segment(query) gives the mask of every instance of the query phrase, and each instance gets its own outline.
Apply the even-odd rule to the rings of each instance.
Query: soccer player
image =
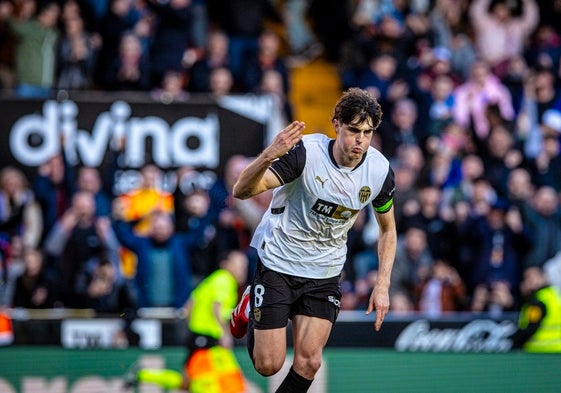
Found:
[[[185,314],[188,321],[189,334],[187,347],[188,352],[183,373],[168,369],[140,369],[135,366],[125,376],[125,387],[130,387],[145,383],[158,385],[166,389],[187,390],[192,393],[241,393],[247,391],[245,379],[232,351],[233,340],[228,329],[228,319],[238,299],[238,286],[245,284],[247,276],[248,258],[242,251],[231,250],[224,253],[220,258],[220,267],[197,285],[185,307]]]
[[[243,170],[234,186],[233,193],[236,198],[246,199],[269,189],[274,189],[271,203],[255,232],[251,244],[258,252],[260,261],[251,286],[245,292],[232,315],[230,326],[232,334],[238,338],[243,337],[248,329],[249,318],[248,350],[256,371],[265,376],[272,376],[281,369],[286,357],[286,326],[291,318],[293,331],[294,360],[290,371],[276,392],[307,392],[321,364],[323,351],[340,308],[341,293],[339,285],[340,276],[346,256],[346,238],[359,210],[372,203],[380,229],[378,246],[379,268],[376,284],[371,294],[366,314],[376,309],[375,330],[379,330],[389,307],[389,284],[396,248],[396,230],[393,209],[394,175],[387,159],[370,144],[374,132],[381,122],[382,111],[378,101],[362,89],[352,88],[344,92],[335,106],[332,121],[336,134],[335,140],[321,134],[303,135],[304,122],[295,121],[282,130],[262,153]]]

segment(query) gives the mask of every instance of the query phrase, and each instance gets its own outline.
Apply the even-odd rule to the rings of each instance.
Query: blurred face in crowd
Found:
[[[391,79],[395,73],[397,65],[397,61],[392,55],[382,54],[372,59],[371,63],[371,67],[373,71],[380,79],[387,80]]]
[[[397,154],[399,162],[405,166],[412,169],[417,172],[421,170],[425,164],[425,161],[423,153],[420,147],[415,145],[403,145],[398,148]]]
[[[46,27],[53,27],[57,24],[60,13],[60,8],[57,3],[53,2],[47,6],[42,10],[38,16],[38,19],[41,24]]]
[[[207,47],[208,54],[209,60],[223,61],[223,59],[227,57],[228,51],[228,36],[221,32],[213,32],[209,35]]]
[[[25,268],[27,275],[32,276],[37,276],[41,271],[43,264],[42,254],[38,250],[30,249],[25,251],[23,259],[24,261]]]
[[[523,279],[520,285],[520,288],[523,295],[527,296],[531,294],[537,290],[547,285],[547,280],[543,273],[539,267],[530,267],[524,271]]]
[[[120,54],[122,58],[126,61],[136,61],[141,55],[142,51],[140,42],[138,38],[133,34],[125,34],[122,38],[120,44]]]
[[[23,173],[17,169],[12,167],[5,167],[0,173],[0,186],[3,191],[9,196],[15,196],[21,191],[25,188],[27,183]]]
[[[190,195],[186,196],[185,201],[185,208],[188,213],[193,216],[198,217],[203,217],[208,211],[210,203],[210,199],[206,193],[202,191],[193,191]]]
[[[157,242],[163,243],[170,239],[173,234],[174,230],[173,220],[170,215],[163,213],[155,213],[152,218],[151,223],[151,237]]]
[[[423,214],[427,217],[435,217],[438,213],[438,209],[441,199],[441,191],[436,187],[428,186],[421,189],[419,196],[422,210]]]
[[[233,86],[233,77],[229,69],[222,67],[214,69],[211,73],[209,82],[211,91],[214,95],[219,96],[226,95],[230,93]]]
[[[549,186],[545,186],[538,189],[533,199],[533,205],[537,212],[542,215],[547,217],[553,215],[557,211],[558,207],[557,195],[554,188]]]
[[[93,218],[95,213],[95,200],[92,193],[84,191],[83,192],[79,192],[74,195],[72,201],[72,208],[77,216],[82,221],[87,221]]]
[[[454,86],[451,78],[445,75],[441,75],[434,80],[431,91],[434,101],[443,101],[447,99],[452,93]]]
[[[116,15],[121,17],[125,17],[130,12],[132,5],[132,1],[130,0],[113,0],[111,4],[111,11]]]
[[[161,183],[162,177],[162,172],[156,165],[148,164],[142,168],[141,172],[142,180],[142,184],[143,188],[150,189],[157,189]]]
[[[503,22],[507,21],[510,17],[511,16],[511,12],[510,8],[506,2],[497,2],[499,3],[495,4],[492,10],[492,14],[498,21]]]
[[[476,179],[484,174],[484,166],[481,157],[472,154],[465,157],[462,161],[462,174],[465,179],[470,181]]]
[[[248,258],[243,252],[239,251],[230,252],[226,261],[224,261],[224,268],[230,272],[234,277],[238,285],[242,285],[246,282],[247,278],[248,266]]]
[[[248,165],[249,161],[245,156],[239,155],[234,155],[228,160],[226,165],[224,178],[227,187],[231,190],[233,186],[237,180],[243,169]]]
[[[504,158],[511,149],[513,144],[513,140],[512,136],[508,130],[504,126],[500,125],[492,129],[489,135],[488,141],[488,145],[489,151],[491,155],[497,158]]]
[[[520,168],[516,168],[510,172],[507,182],[507,186],[510,193],[513,197],[520,199],[525,199],[532,195],[534,188],[531,182],[531,177],[529,173],[526,169]]]
[[[413,101],[408,99],[404,99],[397,102],[393,111],[392,112],[392,120],[397,127],[404,130],[408,130],[412,129],[417,119],[417,109]]]
[[[282,78],[279,72],[275,70],[267,70],[263,75],[261,83],[261,91],[267,93],[272,93],[280,95],[284,95],[283,89]]]
[[[471,80],[476,84],[482,87],[484,86],[486,81],[489,74],[488,66],[483,62],[479,61],[481,62],[476,62],[472,65],[471,72]]]
[[[96,194],[101,188],[101,181],[99,173],[96,168],[84,167],[80,169],[77,181],[78,188],[83,191],[87,191]]]
[[[409,228],[405,234],[405,247],[407,250],[408,254],[414,257],[418,256],[426,249],[427,245],[426,233],[422,229],[418,228]]]

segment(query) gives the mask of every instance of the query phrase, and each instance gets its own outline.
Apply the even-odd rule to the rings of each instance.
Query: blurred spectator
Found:
[[[47,235],[45,242],[45,250],[48,255],[55,259],[58,270],[57,282],[61,301],[63,306],[69,308],[87,308],[87,289],[93,270],[102,258],[108,258],[118,267],[118,256],[117,252],[118,244],[111,228],[111,223],[108,217],[96,218],[95,213],[95,199],[91,193],[84,191],[79,191],[72,198],[72,204]]]
[[[171,0],[166,2],[162,2],[157,0],[147,0],[146,3],[151,11],[155,13],[156,17],[154,29],[151,35],[152,39],[150,47],[150,86],[160,86],[165,72],[171,70],[179,72],[184,71],[183,61],[185,52],[190,48],[194,47],[193,39],[191,33],[191,26],[193,22],[191,12],[192,0]]]
[[[136,91],[134,90],[146,91],[150,89],[149,61],[143,52],[140,40],[134,33],[124,33],[120,39],[118,56],[113,61],[112,67],[106,70],[104,88],[111,90],[126,90]]]
[[[470,19],[475,31],[475,40],[478,53],[484,61],[491,65],[495,74],[499,76],[504,76],[505,66],[510,58],[522,54],[525,42],[535,29],[539,21],[539,11],[535,0],[522,0],[522,12],[520,16],[513,15],[512,2],[504,0],[497,1],[485,0],[474,0],[470,6]]]
[[[56,1],[48,0],[40,3],[37,7],[36,15],[30,19],[16,20],[11,18],[11,10],[5,8],[5,1],[1,9],[3,13],[7,11],[10,13],[0,14],[0,19],[5,19],[16,36],[16,59],[15,70],[16,82],[15,91],[18,96],[25,97],[45,98],[50,96],[55,83],[56,51],[59,34],[57,27],[60,11],[60,7]]]
[[[219,30],[215,30],[208,33],[206,46],[201,57],[193,64],[189,71],[189,77],[188,90],[193,93],[210,92],[210,75],[213,69],[222,67],[229,68],[229,52],[228,54],[229,38],[225,33]]]
[[[556,191],[551,186],[542,186],[536,190],[535,195],[530,199],[525,207],[524,212],[529,228],[533,234],[533,244],[531,249],[526,257],[526,261],[527,266],[543,266],[546,261],[554,257],[557,252],[561,251],[561,209]]]
[[[554,68],[559,61],[561,56],[561,33],[555,30],[555,24],[542,24],[539,25],[526,48],[525,55],[528,59],[529,63],[535,68]]]
[[[418,198],[416,185],[418,173],[415,169],[403,164],[399,163],[396,165],[392,165],[395,176],[396,190],[400,191],[394,195],[394,200],[393,200],[395,215],[395,219],[397,223],[402,223],[403,212],[405,203],[409,200],[415,200]]]
[[[290,83],[288,70],[285,58],[280,53],[280,37],[274,32],[270,30],[266,30],[259,35],[257,53],[253,56],[248,56],[244,65],[243,81],[244,91],[255,92],[258,90],[264,75],[268,71],[274,70],[281,76],[283,93],[288,97]]]
[[[556,353],[561,352],[561,327],[559,321],[559,311],[561,308],[561,294],[558,289],[551,285],[543,271],[537,267],[532,267],[525,270],[523,279],[520,286],[522,292],[525,300],[520,312],[518,325],[519,329],[512,335],[513,349],[522,348],[526,351],[531,352],[537,352]]]
[[[454,90],[455,103],[453,113],[454,120],[461,126],[467,129],[470,125],[474,127],[475,134],[479,139],[483,139],[487,137],[489,133],[489,122],[487,118],[487,107],[492,104],[497,105],[502,119],[510,121],[514,119],[514,110],[510,93],[506,87],[502,84],[498,78],[491,73],[487,65],[483,61],[478,61],[473,64],[470,73],[470,77],[461,85]]]
[[[448,261],[455,262],[456,256],[456,231],[455,224],[452,217],[443,214],[444,210],[442,204],[442,192],[439,187],[431,184],[424,184],[419,187],[419,195],[418,199],[410,200],[405,203],[402,217],[402,221],[399,226],[401,233],[410,227],[421,228],[425,231],[431,256],[437,259],[444,259]]]
[[[41,308],[51,308],[55,305],[56,293],[56,283],[49,279],[44,269],[44,257],[40,250],[36,249],[26,249],[23,254],[24,270],[22,274],[17,278],[11,306],[13,307],[34,309]]]
[[[402,80],[398,79],[397,70],[397,60],[394,55],[387,53],[381,53],[370,58],[367,68],[361,73],[356,81],[349,81],[350,85],[347,87],[356,86],[369,91],[379,100],[383,110],[390,109],[391,105],[404,98],[408,92],[407,84]]]
[[[474,184],[476,180],[484,176],[485,171],[482,159],[478,155],[472,154],[467,154],[461,159],[460,170],[460,178],[458,183],[444,189],[442,196],[442,202],[444,206],[454,206],[457,202],[464,201],[469,201],[472,199],[474,190]]]
[[[7,166],[0,170],[0,234],[5,235],[8,241],[15,236],[21,237],[24,247],[38,247],[41,240],[43,228],[41,209],[35,198],[34,194],[29,185],[25,176],[21,170],[11,166]]]
[[[209,76],[209,92],[214,99],[219,100],[225,96],[229,95],[233,92],[234,84],[234,77],[232,73],[229,68],[223,67],[219,67],[212,70]]]
[[[132,291],[128,284],[119,273],[112,262],[105,258],[101,258],[93,270],[92,275],[87,288],[87,299],[88,307],[100,314],[113,314],[130,319],[136,315],[136,300]]]
[[[119,56],[122,38],[125,32],[131,32],[141,17],[133,8],[133,3],[129,0],[107,0],[108,8],[103,16],[96,25],[102,39],[102,45],[99,57],[98,66],[96,74],[96,80],[102,88],[107,84],[106,75],[115,73],[115,64],[116,60]]]
[[[185,89],[185,81],[186,79],[185,74],[179,71],[168,70],[164,74],[160,87],[152,90],[151,93],[152,98],[162,103],[166,104],[174,102],[183,102],[188,100],[189,96],[188,92]]]
[[[382,123],[378,129],[381,137],[382,150],[389,160],[395,158],[398,150],[401,146],[416,146],[423,147],[423,138],[422,131],[416,127],[418,114],[417,106],[413,100],[406,98],[397,101],[391,111],[390,115],[390,119]]]
[[[516,146],[516,142],[512,133],[505,125],[497,125],[491,129],[487,139],[484,142],[483,146],[480,147],[479,152],[483,159],[485,170],[485,176],[494,188],[502,197],[506,197],[507,193],[507,181],[509,172],[521,164],[523,160],[523,156],[520,150]]]
[[[427,151],[431,156],[431,167],[428,176],[428,181],[445,189],[452,187],[456,187],[461,180],[462,175],[461,170],[461,157],[465,155],[468,142],[468,137],[464,129],[451,121],[441,131],[439,135],[430,137],[426,140],[425,147]]]
[[[244,200],[240,200],[233,197],[232,192],[233,186],[242,170],[249,164],[249,158],[241,155],[233,155],[226,162],[223,175],[218,178],[209,191],[211,199],[211,220],[216,224],[218,245],[218,250],[236,249],[245,252],[249,259],[249,278],[253,277],[257,262],[256,250],[248,246],[252,235],[269,204],[273,192],[265,192],[255,197]]]
[[[469,71],[476,58],[476,52],[471,39],[471,30],[468,22],[464,16],[469,6],[469,1],[465,0],[437,0],[434,5],[429,14],[429,18],[432,30],[434,34],[434,46],[446,48],[450,51],[452,69],[464,79],[469,76]]]
[[[210,203],[210,198],[207,191],[200,189],[195,189],[187,194],[177,195],[175,211],[176,211],[176,230],[180,232],[190,232],[197,231],[200,226],[206,224],[204,219],[209,215]],[[214,271],[218,267],[217,263],[219,250],[218,241],[215,225],[209,222],[204,231],[204,235],[200,237],[190,250],[190,256],[194,283],[197,283]]]
[[[531,159],[528,165],[537,186],[552,186],[556,191],[561,191],[561,178],[559,174],[561,170],[561,111],[551,109],[545,112],[543,118],[543,122],[531,132],[539,133],[536,139],[539,139],[539,144],[540,148],[535,158]]]
[[[505,66],[505,71],[500,81],[506,86],[509,91],[512,98],[513,106],[516,114],[519,114],[524,100],[524,93],[526,81],[530,72],[530,70],[523,56],[520,55],[514,56],[509,59]]]
[[[479,203],[465,221],[460,224],[459,230],[461,242],[472,249],[472,259],[466,279],[466,283],[471,291],[479,285],[488,286],[492,289],[496,282],[504,283],[510,292],[513,298],[519,300],[518,289],[523,267],[523,259],[532,246],[533,238],[522,220],[520,212],[517,208],[509,206],[507,200],[499,199],[492,204]]]
[[[378,257],[375,251],[378,232],[378,225],[372,212],[368,209],[364,209],[359,213],[355,222],[348,233],[347,242],[347,257],[345,269],[345,279],[350,287],[353,288],[359,300],[363,301],[368,297],[371,292],[371,288],[368,282],[368,277],[370,273],[378,270]]]
[[[103,186],[101,177],[98,168],[85,166],[78,169],[77,179],[76,180],[77,190],[80,191],[90,192],[95,198],[95,214],[97,217],[110,216],[111,212],[111,201],[112,197],[105,190]]]
[[[161,212],[169,214],[173,214],[174,210],[173,198],[172,194],[163,189],[163,173],[162,169],[151,163],[146,163],[140,170],[140,177],[137,184],[129,191],[117,197],[123,209],[123,220],[133,222],[135,231],[140,234],[147,234],[152,213],[157,212]]]
[[[169,213],[161,211],[153,211],[147,234],[140,236],[135,233],[130,224],[124,221],[124,208],[118,200],[114,205],[113,215],[115,232],[120,243],[135,253],[138,259],[134,280],[136,295],[139,307],[169,307],[180,308],[188,298],[193,286],[191,266],[189,258],[189,251],[196,243],[203,234],[206,225],[199,226],[196,231],[179,233],[175,231],[173,220]]]
[[[33,188],[33,192],[41,208],[43,226],[42,241],[58,219],[61,218],[69,206],[72,195],[75,191],[76,187],[73,171],[66,161],[63,154],[59,153],[50,158],[38,167],[38,174],[34,180]]]
[[[56,85],[57,89],[74,90],[84,90],[93,87],[93,79],[98,57],[98,52],[102,44],[100,36],[96,33],[90,33],[85,30],[84,21],[79,13],[78,15],[69,15],[63,18],[64,26],[63,35],[58,45],[57,70],[57,76]]]
[[[308,17],[308,12],[311,2],[310,0],[287,0],[283,2],[282,14],[287,38],[289,56],[287,60],[291,67],[300,66],[309,62],[320,56],[323,51],[323,45],[319,42]]]
[[[500,318],[503,313],[504,312],[512,311],[520,306],[516,302],[514,295],[514,292],[519,292],[513,290],[508,282],[502,281],[494,281],[488,284],[478,284],[473,293],[470,306],[470,310],[475,313],[479,313],[484,312],[489,313],[492,318]]]
[[[5,19],[8,16],[12,14],[17,18],[16,12],[13,10],[12,5],[9,0],[0,1],[0,89],[13,89],[15,82],[15,76],[14,72],[15,64],[15,57],[16,45],[15,36]]]
[[[351,37],[350,22],[350,9],[352,2],[346,0],[311,0],[308,10],[308,14],[313,31],[317,34],[318,39],[324,47],[324,57],[327,61],[336,62],[340,59],[342,44]]]
[[[244,62],[246,58],[253,57],[257,53],[258,41],[260,34],[265,30],[265,21],[270,21],[281,23],[282,19],[277,9],[270,0],[208,0],[209,17],[214,24],[228,35],[229,39],[229,68],[235,80],[242,80],[244,72]]]
[[[426,101],[423,106],[427,110],[423,117],[427,122],[423,124],[426,128],[426,134],[432,136],[439,135],[442,129],[453,119],[452,115],[455,102],[453,94],[454,86],[452,78],[447,75],[442,75],[435,78],[431,84],[430,93],[425,99]]]
[[[535,186],[532,181],[531,175],[528,169],[520,167],[512,170],[509,174],[507,181],[508,199],[511,204],[518,207],[523,214],[523,218],[526,219],[524,207],[532,198],[535,192]]]
[[[417,293],[416,289],[429,277],[434,261],[427,243],[427,234],[423,227],[409,226],[408,228],[398,241],[398,245],[397,252],[392,272],[390,290],[390,304],[392,304],[396,296],[403,296],[407,299],[406,310],[413,311],[418,300],[415,296]]]
[[[286,92],[284,91],[282,74],[275,70],[268,70],[263,73],[262,78],[256,92],[260,94],[268,94],[273,101],[273,105],[276,109],[275,113],[278,113],[278,117],[277,121],[279,124],[274,129],[281,129],[291,122],[292,122],[294,117],[292,104]]]
[[[523,150],[526,157],[532,159],[538,156],[542,150],[543,135],[542,128],[549,128],[544,131],[556,131],[561,132],[561,96],[555,85],[555,77],[552,69],[540,69],[530,73],[525,81],[524,89],[524,93],[521,105],[521,111],[517,118],[518,134],[523,144]]]
[[[174,208],[173,195],[162,188],[163,180],[163,172],[160,168],[153,164],[147,163],[140,169],[139,178],[136,184],[127,192],[117,197],[119,203],[123,210],[123,220],[130,222],[137,235],[146,235],[149,231],[152,214],[156,212],[161,212],[170,214],[174,214]],[[133,277],[136,268],[137,257],[134,253],[122,246],[119,250],[123,272],[128,277]]]
[[[14,237],[10,239],[7,239],[0,237],[0,308],[5,307],[11,307],[11,303],[14,295],[15,286],[17,278],[22,274],[24,269],[23,254],[24,248],[20,237]]]
[[[447,312],[463,311],[466,306],[467,295],[465,286],[457,270],[445,261],[438,259],[434,262],[430,273],[418,289],[418,302],[417,309],[421,312],[428,316],[437,317]]]

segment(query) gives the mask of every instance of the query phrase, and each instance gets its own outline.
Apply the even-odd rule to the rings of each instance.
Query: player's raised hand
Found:
[[[379,331],[385,317],[389,310],[389,293],[388,289],[383,287],[375,286],[371,294],[369,301],[368,307],[366,313],[367,315],[371,313],[375,308],[376,312],[375,330]]]
[[[278,133],[268,147],[263,152],[266,157],[271,161],[284,155],[296,144],[300,141],[303,135],[303,131],[305,128],[305,123],[300,121],[294,121]]]

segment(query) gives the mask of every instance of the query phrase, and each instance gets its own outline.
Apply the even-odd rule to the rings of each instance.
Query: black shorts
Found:
[[[299,277],[276,272],[266,267],[259,261],[252,285],[251,292],[251,311],[250,316],[256,329],[270,329],[286,327],[289,319],[296,315],[302,315],[326,319],[334,323],[337,318],[340,308],[340,302],[342,295],[340,288],[340,276],[324,279],[315,279]]]

